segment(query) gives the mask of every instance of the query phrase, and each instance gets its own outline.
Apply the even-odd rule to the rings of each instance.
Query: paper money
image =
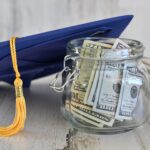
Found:
[[[125,73],[124,69],[126,65],[122,62],[117,63],[110,61],[105,61],[101,64],[100,62],[89,58],[95,58],[99,59],[100,57],[107,58],[116,58],[116,54],[120,59],[120,56],[130,56],[130,47],[125,43],[117,38],[113,46],[108,44],[95,42],[87,40],[84,41],[83,46],[80,53],[80,57],[81,59],[77,65],[80,70],[80,74],[72,84],[71,91],[72,95],[70,104],[71,103],[69,108],[74,115],[80,119],[95,126],[100,127],[103,125],[113,126],[115,119],[121,121],[125,119],[129,119],[129,111],[131,115],[131,112],[128,107],[131,99],[127,103],[123,100],[121,104],[120,95],[126,94],[119,90],[126,85],[122,84],[122,77],[124,80]],[[131,100],[132,108],[133,110],[136,105],[136,101],[134,104]],[[128,116],[122,116],[128,109]],[[131,91],[135,91],[135,87],[133,87]],[[121,111],[121,116],[119,111],[119,107]],[[141,85],[136,89],[140,88]],[[136,84],[131,84],[134,86]],[[126,89],[129,90],[129,87]],[[118,115],[116,112],[117,109]]]
[[[94,104],[94,102],[96,97],[97,87],[98,89],[99,77],[100,73],[101,65],[99,64],[96,71],[94,79],[91,90],[89,96],[87,100],[87,104],[91,105],[92,107]]]
[[[91,90],[95,75],[97,68],[99,64],[99,61],[95,60],[92,60],[93,62],[94,63],[92,69],[91,67],[92,71],[91,69],[90,79],[89,79],[87,88],[84,99],[84,103],[87,104],[87,100],[89,96],[89,94]],[[100,57],[101,52],[102,48],[101,50],[102,44],[104,47],[104,44],[102,43],[94,42],[93,44],[93,41],[88,41],[88,43],[87,41],[88,45],[95,45],[97,47],[96,56],[94,59],[97,59],[95,58],[99,59]],[[88,49],[84,50],[87,51],[87,50]]]
[[[89,91],[91,87],[95,74],[97,63],[93,58],[100,58],[101,48],[101,44],[93,41],[87,40],[85,40],[83,44],[83,49],[82,47],[80,57],[80,61],[78,65],[78,66],[80,70],[80,74],[77,79],[73,82],[71,89],[75,91],[76,89],[76,95],[78,92],[78,96],[83,98],[83,100],[86,104],[86,97],[88,97]],[[93,59],[88,59],[88,58],[92,58]],[[86,58],[81,58],[84,57]]]
[[[116,40],[113,45],[112,48],[113,49],[126,49],[124,48],[130,49],[129,45],[126,44],[126,43],[119,39],[116,39]]]
[[[127,44],[122,41],[118,39],[117,39],[113,45],[114,46],[108,46],[105,48],[117,49],[121,49],[116,51],[111,50],[107,49],[102,49],[101,56],[101,57],[105,59],[108,58],[112,59],[113,58],[119,58],[123,56],[128,56],[129,54],[129,48],[130,48]],[[97,90],[98,86],[98,83],[103,79],[97,78],[101,75],[99,74],[102,74],[104,70],[101,69],[101,65],[103,66],[104,64],[99,64],[99,66],[98,66],[96,71],[94,80],[92,86],[91,90],[90,91],[89,98],[88,96],[87,104],[92,105],[94,105],[94,102],[96,98],[96,93],[100,91]],[[121,48],[123,48],[122,50]]]
[[[124,80],[121,88],[119,100],[117,109],[115,117],[117,119],[123,119],[130,120],[132,119],[132,115],[135,108],[137,104],[138,99],[140,91],[140,87],[142,86],[142,79],[138,72],[137,68],[135,67],[133,67],[127,66],[125,70],[124,71],[123,76],[123,80]]]
[[[77,112],[73,109],[71,111],[74,116],[90,124],[100,128],[103,128],[103,124],[101,124],[101,123],[94,120],[87,118],[89,117],[83,116],[79,113]]]
[[[97,88],[95,100],[93,107],[93,110],[100,113],[103,113],[111,115],[115,115],[117,103],[118,103],[120,91],[121,86],[122,76],[123,72],[124,64],[120,63],[112,63],[106,62],[102,64],[102,67],[100,73],[99,82]]]
[[[104,125],[101,123],[97,121],[91,119],[91,117],[84,116],[79,113],[78,114],[78,109],[76,112],[76,108],[73,108],[72,110],[71,104],[71,101],[67,100],[66,101],[65,106],[66,110],[71,112],[74,116],[82,120],[91,125],[98,127],[103,128]],[[72,102],[72,103],[76,103],[74,102]]]
[[[115,89],[121,87],[121,83],[124,66],[124,64],[120,64],[114,63],[113,62],[107,63],[103,62],[102,65],[101,70],[100,70],[98,75],[100,76],[99,79],[95,79],[94,83],[96,83],[95,87],[93,85],[92,89],[93,87],[95,88],[90,91],[95,91],[95,93],[89,97],[93,101],[88,100],[90,105],[94,103],[93,110],[99,112],[108,114],[115,115],[116,108],[119,97],[120,91],[117,92],[118,89]],[[106,50],[104,49],[102,52],[101,57],[106,58],[114,58],[118,57],[119,58],[124,55],[127,56],[129,55],[129,51],[128,49],[130,48],[127,44],[122,41],[118,39],[117,39],[112,47],[112,49],[118,49],[117,51],[109,50],[110,49]],[[113,66],[117,66],[115,65],[119,66],[118,68]],[[122,50],[119,50],[120,49]]]
[[[101,63],[98,61],[96,61],[94,66],[92,70],[92,74],[89,82],[89,86],[85,97],[84,99],[84,103],[93,106],[95,98],[95,94],[97,87],[99,79],[100,70],[101,66]],[[100,44],[102,49],[105,48],[110,48],[108,49],[112,48],[112,45],[103,43],[98,43]],[[102,50],[101,51],[102,53]]]
[[[90,119],[91,120],[98,122],[102,124],[104,124],[108,126],[112,126],[114,122],[114,118],[111,116],[110,116],[103,114],[98,113],[93,111],[91,106],[87,105],[84,104],[79,101],[77,101],[73,99],[72,98],[71,105],[71,110],[72,110],[81,115],[85,117]]]

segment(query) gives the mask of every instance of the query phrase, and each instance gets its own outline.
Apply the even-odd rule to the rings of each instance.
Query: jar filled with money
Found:
[[[82,38],[73,40],[68,43],[67,50],[67,55],[64,60],[64,68],[61,73],[62,79],[62,84],[59,88],[54,83],[52,87],[59,92],[63,92],[61,109],[64,116],[71,124],[74,128],[88,132],[95,133],[99,133],[108,134],[128,131],[137,127],[141,125],[146,121],[148,117],[150,112],[149,105],[150,101],[149,82],[149,70],[148,66],[149,60],[143,57],[144,47],[141,42],[134,40],[126,39],[104,38]]]

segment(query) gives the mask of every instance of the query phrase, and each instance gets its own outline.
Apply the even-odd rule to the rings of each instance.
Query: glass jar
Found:
[[[64,69],[61,74],[62,76],[62,87],[57,89],[61,89],[63,93],[62,100],[61,110],[63,115],[71,124],[76,129],[92,133],[98,133],[109,134],[128,131],[137,127],[141,125],[146,121],[148,117],[150,112],[149,105],[149,78],[148,69],[146,63],[144,63],[143,55],[144,47],[142,43],[138,41],[134,40],[126,39],[119,39],[129,46],[128,48],[124,47],[116,48],[107,48],[112,45],[113,45],[116,40],[115,38],[82,38],[73,40],[68,43],[67,50],[67,55],[64,60]],[[106,44],[106,47],[102,45],[96,53],[95,47],[90,45],[85,48],[83,45],[85,40],[88,40],[101,43]],[[57,91],[56,85],[55,89]]]

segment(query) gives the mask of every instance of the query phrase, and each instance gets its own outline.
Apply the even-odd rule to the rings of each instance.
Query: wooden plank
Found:
[[[27,119],[26,123],[25,128],[22,132],[12,137],[8,138],[0,138],[0,149],[9,149],[13,150],[26,149],[31,149],[36,150],[40,148],[41,149],[42,148],[43,150],[52,149],[56,150],[58,148],[64,147],[66,143],[66,134],[68,130],[67,122],[64,120],[60,112],[60,95],[59,97],[57,93],[52,94],[48,87],[47,82],[48,80],[44,81],[46,82],[40,81],[42,82],[36,82],[30,89],[26,89],[25,91],[27,106]],[[15,102],[14,90],[10,87],[6,86],[1,86],[0,88],[2,92],[0,92],[0,112],[1,116],[0,123],[1,125],[5,123],[11,122],[12,118],[13,118]],[[5,95],[5,100],[4,98]]]
[[[52,150],[61,149],[66,146],[66,135],[69,129],[68,123],[64,120],[60,111],[60,101],[61,95],[59,95],[48,88],[48,83],[52,77],[48,77],[46,78],[40,79],[36,81],[33,81],[31,88],[25,90],[26,99],[27,103],[27,120],[26,125],[24,131],[10,138],[0,138],[0,148],[13,150],[20,149],[35,149],[42,148],[43,150],[52,149]],[[111,135],[89,135],[85,133],[80,133],[74,137],[74,145],[84,148],[88,146],[90,150],[91,148],[95,150],[121,150],[119,149],[126,150],[126,149],[131,150],[135,149],[138,150],[149,150],[150,129],[148,125],[141,127],[137,129],[137,130],[121,134]],[[8,87],[8,85],[4,85],[0,87],[1,92],[0,93],[0,113],[2,117],[0,121],[1,124],[7,123],[11,121],[13,117],[14,111],[14,107],[15,103],[14,94],[12,87]]]

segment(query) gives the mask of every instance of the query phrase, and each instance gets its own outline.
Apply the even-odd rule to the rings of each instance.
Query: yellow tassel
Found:
[[[12,124],[6,127],[0,127],[0,136],[10,136],[15,134],[22,130],[24,127],[25,122],[26,118],[26,104],[25,99],[23,93],[23,88],[22,90],[23,83],[21,79],[20,78],[20,74],[18,68],[17,62],[16,49],[15,45],[16,37],[12,37],[10,40],[10,47],[12,60],[13,68],[15,72],[16,76],[16,78],[14,82],[15,89],[16,95],[16,109],[15,116],[14,120]]]

